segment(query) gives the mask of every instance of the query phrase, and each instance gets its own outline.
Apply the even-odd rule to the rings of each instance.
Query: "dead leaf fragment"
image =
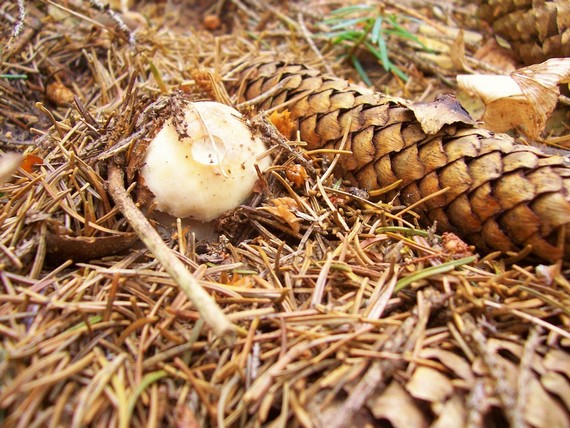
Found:
[[[474,126],[475,122],[456,99],[452,96],[448,95],[444,95],[436,98],[433,102],[421,103],[415,103],[409,106],[420,124],[422,129],[426,134],[431,135],[435,134],[441,130],[444,126],[456,123],[462,123]]]
[[[531,377],[529,381],[528,390],[528,399],[524,416],[526,422],[535,427],[541,428],[560,427],[570,427],[570,417],[564,407],[545,391],[540,383],[535,377]]]
[[[503,47],[493,38],[488,40],[475,52],[474,57],[479,60],[484,62],[505,73],[510,73],[516,70],[516,59],[511,51]]]
[[[545,368],[564,374],[566,377],[570,378],[570,354],[567,353],[561,350],[553,349],[548,352],[545,357],[543,361]]]
[[[283,136],[288,139],[292,136],[293,132],[296,128],[296,124],[291,117],[291,114],[289,110],[284,110],[279,112],[277,111],[272,112],[269,116],[268,119]]]
[[[300,229],[300,219],[296,217],[292,210],[298,208],[298,204],[293,198],[287,197],[283,197],[281,198],[276,198],[271,200],[272,206],[266,206],[262,208],[266,211],[271,213],[285,222],[297,233]]]
[[[390,422],[392,426],[396,428],[419,427],[428,427],[428,422],[414,400],[397,381],[392,381],[381,396],[372,398],[366,403],[376,419],[384,419]]]
[[[534,101],[539,112],[544,115],[549,116],[557,103],[560,92],[558,85],[564,83],[570,83],[570,58],[553,58],[542,63],[523,68],[511,73],[511,77],[515,80],[525,95],[530,101]]]
[[[540,428],[557,427],[570,427],[570,419],[568,413],[560,402],[543,387],[536,374],[543,373],[546,366],[541,358],[534,354],[530,364],[531,369],[528,378],[524,385],[525,402],[524,409],[524,420],[531,426]],[[504,374],[498,378],[496,382],[504,382],[503,389],[508,391],[513,397],[517,394],[521,394],[518,383],[521,375],[519,361],[513,362],[512,360],[520,360],[525,349],[519,344],[507,340],[489,339],[487,343],[487,351],[496,358]]]
[[[437,360],[455,374],[455,376],[462,379],[470,386],[474,385],[475,379],[470,365],[466,360],[455,353],[437,348],[423,348],[418,355],[419,357],[427,359],[433,359]]]
[[[550,372],[541,377],[541,382],[543,386],[546,390],[552,394],[557,395],[564,403],[566,407],[570,409],[570,384],[566,377],[558,373]]]
[[[5,182],[9,180],[13,173],[15,173],[19,167],[22,161],[22,155],[18,153],[7,153],[0,158],[0,185],[4,184]]]
[[[410,381],[406,384],[406,388],[413,397],[427,401],[431,403],[440,403],[447,399],[453,392],[453,387],[448,377],[437,370],[427,367],[420,366],[415,371]]]
[[[503,132],[515,128],[532,138],[537,138],[544,129],[547,120],[556,106],[560,93],[559,84],[570,82],[570,58],[553,58],[542,63],[519,69],[508,75],[461,75],[456,78],[460,88],[472,96],[476,96],[482,99],[487,108],[482,118],[486,127],[497,132]]]
[[[464,34],[463,30],[460,30],[457,35],[453,43],[450,48],[449,54],[452,61],[457,70],[462,70],[471,71],[466,59],[465,50]]]
[[[466,418],[466,411],[464,403],[462,399],[459,395],[453,395],[450,399],[446,401],[441,410],[438,419],[430,426],[433,428],[460,427],[465,426]]]

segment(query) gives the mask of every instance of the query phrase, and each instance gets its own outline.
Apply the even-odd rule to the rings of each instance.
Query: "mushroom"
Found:
[[[183,124],[175,124],[173,119],[168,119],[149,144],[140,173],[146,186],[152,193],[158,210],[179,218],[189,218],[205,222],[214,220],[227,211],[236,208],[250,196],[258,178],[256,164],[263,170],[269,167],[271,161],[268,156],[263,156],[267,149],[264,143],[258,136],[254,136],[247,122],[238,111],[224,104],[203,101],[184,104]]]

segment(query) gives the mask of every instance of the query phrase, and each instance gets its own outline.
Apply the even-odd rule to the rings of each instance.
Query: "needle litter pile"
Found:
[[[0,425],[23,427],[297,426],[490,427],[570,427],[570,290],[566,216],[568,169],[568,111],[564,92],[540,148],[522,135],[503,136],[482,128],[454,101],[442,96],[437,108],[453,110],[455,119],[431,132],[421,107],[441,94],[456,94],[455,75],[468,72],[495,73],[514,57],[503,48],[483,41],[492,38],[491,23],[481,24],[472,5],[458,1],[452,10],[436,1],[386,3],[381,7],[349,1],[139,1],[19,0],[0,4],[1,58],[0,95]],[[239,109],[244,123],[268,150],[254,153],[256,179],[249,199],[207,225],[162,214],[143,176],[149,144],[166,123],[173,126],[182,142],[192,130],[180,124],[189,104],[198,101],[213,101]],[[198,115],[213,151],[207,154],[226,176],[225,145],[212,131],[211,118]],[[486,201],[502,189],[514,206],[491,214],[473,195],[487,185]],[[448,163],[470,169],[473,183],[446,175]],[[507,185],[524,181],[534,185],[530,200]],[[483,171],[485,157],[499,156],[504,169]],[[194,191],[174,181],[182,200]],[[431,173],[443,184],[436,188],[423,181]]]

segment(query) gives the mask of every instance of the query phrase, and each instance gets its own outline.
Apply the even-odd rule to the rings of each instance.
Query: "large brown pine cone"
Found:
[[[551,261],[570,256],[570,170],[564,157],[548,155],[533,147],[515,144],[510,137],[475,128],[471,120],[458,103],[446,99],[430,103],[414,104],[378,93],[298,64],[271,61],[252,65],[243,70],[233,90],[237,91],[239,84],[242,99],[250,100],[266,94],[256,107],[260,110],[266,110],[288,102],[284,108],[288,109],[309,149],[328,147],[338,148],[349,125],[345,148],[352,151],[352,155],[344,157],[339,165],[338,174],[369,190],[380,189],[402,179],[398,191],[400,201],[405,204],[413,204],[449,186],[447,193],[428,199],[414,210],[423,215],[426,225],[436,221],[440,231],[453,231],[483,250],[519,250],[531,244],[534,254]],[[426,122],[426,117],[439,118],[445,122],[434,126]],[[557,245],[560,233],[564,233],[565,252]]]

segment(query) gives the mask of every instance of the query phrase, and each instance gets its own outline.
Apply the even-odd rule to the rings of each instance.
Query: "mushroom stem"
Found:
[[[233,340],[235,336],[234,326],[228,319],[221,309],[213,299],[203,288],[180,260],[176,256],[172,250],[165,244],[160,236],[134,202],[126,190],[124,184],[123,173],[119,166],[111,162],[109,166],[108,185],[108,190],[118,208],[128,221],[139,237],[187,296],[197,309],[207,325],[212,329],[215,335],[229,341]]]

